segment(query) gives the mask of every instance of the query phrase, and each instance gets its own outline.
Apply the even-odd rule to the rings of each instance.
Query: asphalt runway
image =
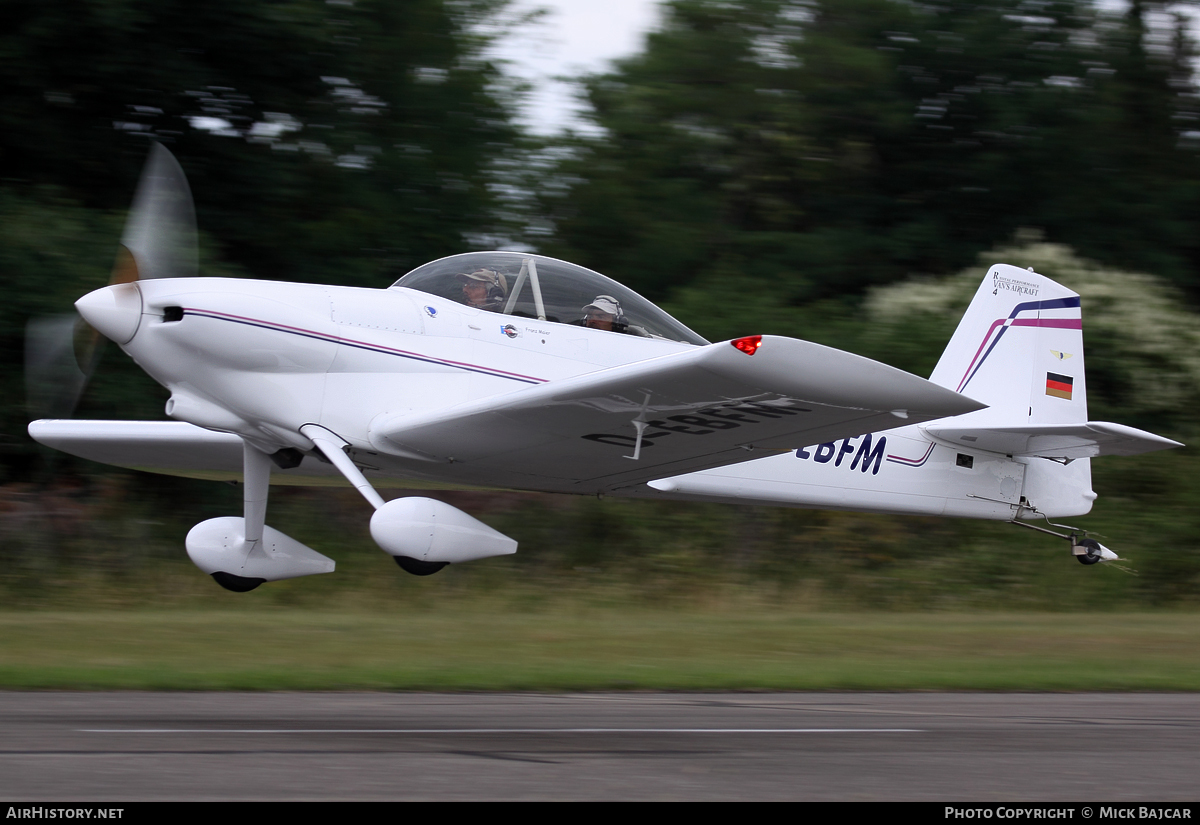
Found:
[[[81,693],[0,693],[0,797],[26,801],[260,800],[583,800],[843,800],[1153,802],[1197,800],[1200,772],[1200,696],[1189,694],[748,693],[712,694],[391,694]]]

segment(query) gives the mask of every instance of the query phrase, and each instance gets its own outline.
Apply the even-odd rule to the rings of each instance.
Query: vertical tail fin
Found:
[[[927,434],[963,449],[1006,455],[1009,461],[1024,464],[1021,519],[1039,513],[1055,518],[1087,513],[1096,495],[1090,488],[1090,456],[1128,455],[1179,446],[1178,442],[1118,424],[1088,421],[1080,302],[1079,295],[1045,277],[1010,266],[998,265],[991,267],[930,379],[990,405],[987,409],[922,426]]]
[[[988,404],[989,408],[954,419],[955,433],[940,428],[934,432],[968,449],[975,447],[995,452],[1027,454],[1033,434],[1066,425],[1086,425],[1087,413],[1080,295],[1045,277],[1013,266],[997,264],[989,269],[932,375],[930,380]],[[1019,458],[1024,467],[1021,501],[1048,515],[1063,516],[1087,514],[1095,497],[1090,484],[1090,462],[1086,459],[1074,461],[1068,466],[1053,461]],[[1032,517],[1034,510],[1022,510],[1020,517]],[[1009,445],[1004,437],[1011,434],[1016,443]]]
[[[1080,295],[1045,277],[1013,266],[998,264],[990,268],[930,378],[933,382],[988,404],[989,409],[971,415],[976,422],[1056,424],[1087,422],[1087,414]]]

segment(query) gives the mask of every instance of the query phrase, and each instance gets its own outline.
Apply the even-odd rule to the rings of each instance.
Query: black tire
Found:
[[[266,579],[245,577],[218,571],[212,574],[212,578],[222,587],[230,591],[241,593],[252,591],[260,585],[266,582]]]
[[[410,557],[394,556],[395,563],[405,571],[413,575],[422,576],[432,575],[447,566],[448,562],[428,562],[415,559]]]
[[[1079,541],[1077,546],[1085,548],[1085,553],[1074,556],[1081,564],[1088,565],[1092,565],[1097,563],[1102,560],[1102,556],[1100,544],[1094,540],[1088,539],[1083,539]]]

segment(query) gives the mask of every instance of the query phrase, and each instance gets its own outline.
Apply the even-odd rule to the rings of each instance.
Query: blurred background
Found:
[[[494,597],[700,604],[732,594],[814,609],[1004,609],[1075,610],[1194,607],[1200,602],[1200,465],[1191,449],[1092,463],[1099,500],[1087,520],[1129,563],[1125,568],[1081,569],[1061,541],[1001,524],[482,492],[436,493],[519,540],[521,552],[417,579],[398,572],[367,535],[369,508],[353,491],[274,489],[268,521],[338,561],[337,575],[275,583],[248,596],[223,592],[187,561],[182,541],[192,523],[241,511],[239,491],[229,486],[128,473],[52,454],[27,438],[26,422],[47,413],[42,390],[25,388],[24,335],[29,319],[68,311],[75,298],[107,282],[123,220],[151,139],[166,143],[188,174],[197,206],[202,274],[383,287],[427,260],[483,247],[534,250],[598,270],[644,294],[710,340],[763,332],[806,338],[928,375],[989,263],[1030,266],[1082,293],[1092,418],[1134,425],[1189,443],[1200,435],[1200,115],[1191,4],[1038,0],[909,3],[896,0],[690,0],[612,4],[607,15],[589,18],[496,0],[209,0],[5,0],[0,12],[0,593],[8,607],[260,603],[358,606]],[[166,393],[110,346],[74,416],[162,419]],[[567,24],[594,36],[556,41]]]

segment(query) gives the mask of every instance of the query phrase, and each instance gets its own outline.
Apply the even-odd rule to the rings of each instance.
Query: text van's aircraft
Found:
[[[191,560],[229,590],[246,591],[268,581],[333,571],[333,561],[265,524],[269,484],[351,483],[373,506],[371,536],[406,571],[425,575],[453,563],[516,552],[516,542],[443,502],[421,497],[382,498],[378,487],[446,485],[729,502],[1007,520],[1064,518],[1088,513],[1092,505],[1089,459],[1181,446],[1176,442],[1119,424],[1087,421],[1080,296],[1045,277],[1009,266],[992,266],[929,381],[849,353],[790,338],[757,335],[711,344],[632,291],[583,267],[532,254],[490,251],[455,255],[416,268],[387,290],[197,277],[194,220],[186,179],[171,154],[156,144],[131,211],[113,284],[84,296],[75,304],[83,317],[171,392],[164,421],[37,420],[28,429],[40,443],[98,462],[164,474],[244,482],[244,514],[198,523],[185,539]],[[1074,555],[1087,565],[1117,556],[1079,531],[1067,527]]]

